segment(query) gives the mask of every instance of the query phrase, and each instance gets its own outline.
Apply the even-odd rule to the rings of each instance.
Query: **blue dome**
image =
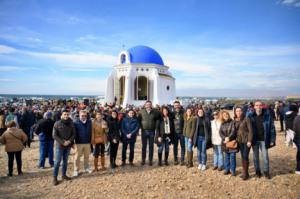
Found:
[[[164,65],[163,61],[160,55],[153,49],[149,47],[140,45],[138,46],[133,47],[127,50],[129,51],[131,63],[138,63],[153,64]]]

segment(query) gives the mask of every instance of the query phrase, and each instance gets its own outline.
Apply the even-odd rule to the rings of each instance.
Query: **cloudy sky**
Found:
[[[146,0],[142,1],[126,0],[119,1],[113,0],[83,1],[39,0],[0,0],[0,93],[11,94],[69,94],[100,95],[105,93],[105,80],[117,60],[117,56],[124,45],[126,49],[136,45],[147,45],[158,51],[162,57],[165,64],[171,67],[171,71],[176,79],[177,95],[220,96],[264,97],[269,96],[300,95],[300,0],[182,0]]]

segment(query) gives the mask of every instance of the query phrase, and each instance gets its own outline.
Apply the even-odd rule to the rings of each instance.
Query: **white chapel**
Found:
[[[161,56],[152,48],[140,45],[120,52],[117,65],[113,66],[113,69],[107,80],[105,98],[105,102],[111,104],[116,101],[116,104],[124,107],[127,105],[141,106],[148,100],[152,101],[153,105],[164,105],[172,103],[176,99],[175,86],[175,79],[170,72],[168,66],[165,66]]]

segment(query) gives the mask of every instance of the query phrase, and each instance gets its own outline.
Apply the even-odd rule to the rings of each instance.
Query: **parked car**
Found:
[[[231,110],[233,109],[234,105],[235,104],[222,104],[220,107],[220,109]]]

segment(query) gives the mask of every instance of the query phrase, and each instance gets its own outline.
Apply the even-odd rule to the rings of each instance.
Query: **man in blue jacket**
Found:
[[[270,179],[269,168],[269,162],[268,149],[274,146],[275,146],[276,136],[274,121],[267,109],[262,109],[262,102],[260,101],[256,101],[254,105],[254,107],[255,111],[251,114],[249,116],[251,120],[253,132],[253,158],[256,174],[257,177],[261,177],[261,174],[259,162],[259,150],[261,150],[263,156],[264,164],[264,174],[267,179]]]
[[[129,160],[130,165],[133,166],[134,155],[134,151],[136,139],[139,128],[139,123],[136,117],[135,118],[135,113],[132,109],[128,111],[128,116],[123,119],[121,124],[122,140],[123,144],[122,151],[122,166],[125,166],[126,164],[126,153],[128,145],[129,145],[130,149]]]
[[[79,119],[74,122],[74,124],[76,131],[75,143],[76,143],[75,147],[76,149],[74,161],[74,175],[75,177],[79,175],[79,169],[80,159],[83,154],[84,157],[84,168],[86,172],[90,173],[93,171],[90,169],[89,162],[89,156],[91,152],[90,143],[91,145],[91,122],[87,117],[87,113],[84,109],[79,112]]]

